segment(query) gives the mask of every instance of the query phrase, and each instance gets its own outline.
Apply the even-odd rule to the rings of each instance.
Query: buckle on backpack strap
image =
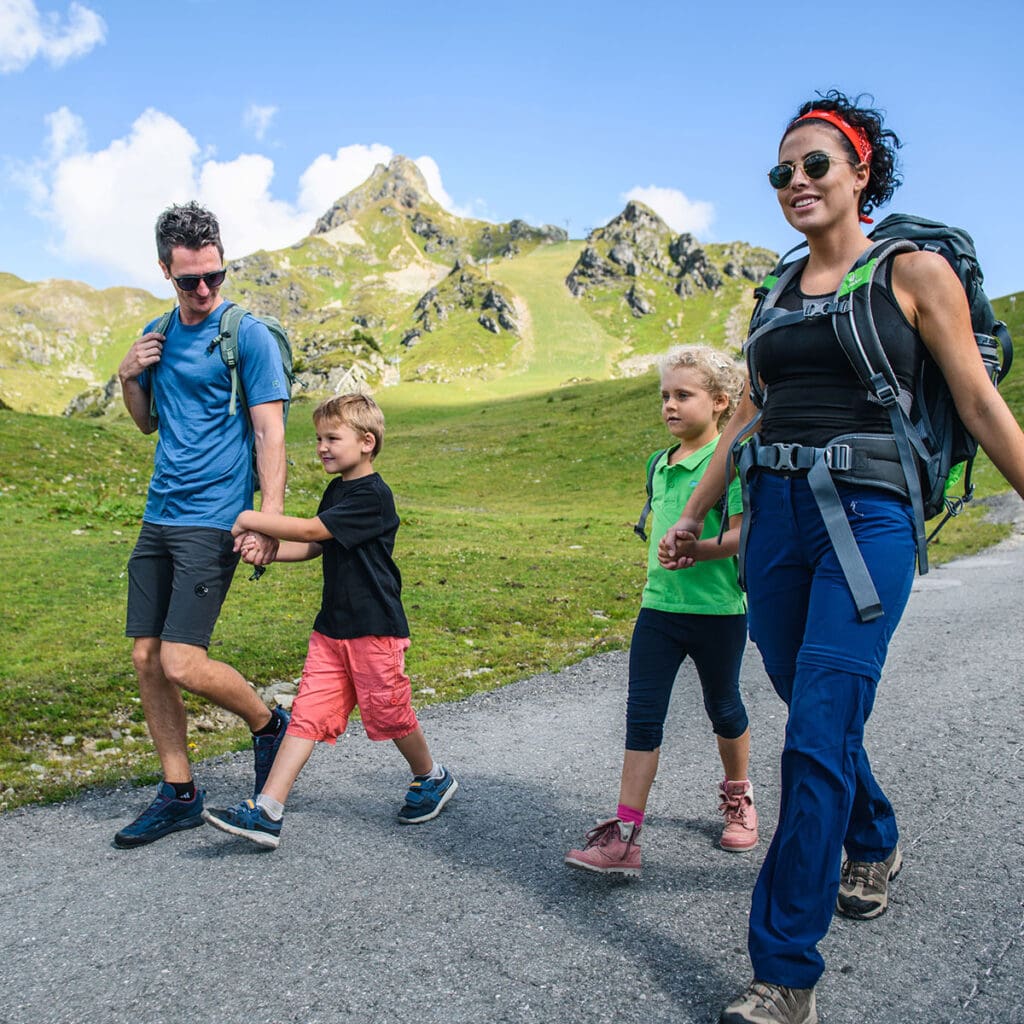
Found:
[[[824,451],[824,461],[829,469],[841,472],[851,470],[853,461],[853,449],[848,443],[828,446]]]
[[[870,378],[870,383],[875,397],[883,406],[888,407],[897,402],[899,395],[898,391],[891,386],[880,373],[875,373]]]
[[[795,460],[795,455],[804,447],[798,444],[780,443],[776,443],[766,446],[759,450],[758,455],[763,451],[772,451],[775,457],[774,463],[767,464],[766,468],[783,471],[794,471],[800,469]]]
[[[803,315],[805,319],[848,313],[850,306],[849,298],[837,301],[833,298],[825,298],[817,300],[806,300],[803,305]]]
[[[806,319],[828,315],[832,312],[829,308],[832,299],[822,299],[820,300],[806,300],[803,305],[803,315]]]

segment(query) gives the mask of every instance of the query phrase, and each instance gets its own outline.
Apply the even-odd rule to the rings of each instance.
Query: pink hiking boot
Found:
[[[753,801],[753,786],[748,780],[740,781],[725,780],[720,784],[719,791],[720,803],[718,809],[724,813],[725,824],[720,841],[721,848],[731,851],[746,851],[757,845],[759,839],[758,832],[758,817]]]
[[[641,869],[641,851],[637,840],[642,827],[624,822],[617,818],[611,818],[601,822],[586,834],[586,845],[583,850],[571,849],[564,858],[566,865],[598,873],[639,876]]]

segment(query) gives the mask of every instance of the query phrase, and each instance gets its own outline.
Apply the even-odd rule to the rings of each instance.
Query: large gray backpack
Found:
[[[785,445],[759,447],[756,442],[742,453],[748,471],[754,464],[773,469],[808,469],[824,519],[835,524],[829,533],[863,620],[876,617],[883,611],[844,517],[832,515],[839,500],[826,478],[889,489],[909,499],[914,509],[918,567],[921,574],[928,572],[927,544],[950,518],[958,514],[975,495],[971,472],[978,445],[960,419],[947,384],[937,364],[925,349],[912,391],[902,390],[878,336],[872,308],[874,283],[885,280],[885,266],[896,254],[920,250],[938,251],[949,262],[965,290],[978,349],[994,384],[1002,381],[1012,364],[1012,341],[1004,323],[997,320],[982,287],[983,278],[973,241],[967,231],[913,216],[896,214],[887,217],[868,235],[872,243],[846,275],[833,297],[812,307],[790,312],[776,307],[783,291],[802,270],[806,260],[790,250],[754,294],[757,300],[745,349],[754,403],[760,407],[764,400],[757,373],[757,342],[769,331],[829,315],[838,342],[869,394],[889,412],[892,441],[874,436],[847,435],[821,450]],[[943,513],[943,520],[926,536],[925,521]],[[949,493],[959,483],[961,494]]]

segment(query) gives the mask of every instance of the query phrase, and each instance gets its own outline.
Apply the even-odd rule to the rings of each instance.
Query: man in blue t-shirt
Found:
[[[187,721],[181,690],[191,691],[240,716],[252,729],[256,763],[256,793],[261,792],[289,718],[282,709],[269,710],[246,679],[231,666],[208,657],[209,642],[238,560],[230,530],[239,512],[252,507],[253,477],[251,450],[255,447],[263,511],[282,514],[286,474],[283,411],[287,384],[277,343],[264,324],[247,315],[240,325],[238,373],[245,404],[230,415],[231,376],[216,345],[223,302],[218,294],[226,275],[218,223],[213,214],[193,202],[165,209],[156,222],[158,262],[179,301],[163,335],[153,330],[155,320],[132,345],[118,370],[125,406],[142,433],[160,431],[141,532],[130,560],[126,635],[134,639],[133,656],[145,717],[163,770],[163,780],[152,803],[113,839],[121,849],[144,845],[174,831],[201,826],[204,792],[195,788],[187,753]],[[252,561],[259,566],[273,561],[278,541],[255,534]]]

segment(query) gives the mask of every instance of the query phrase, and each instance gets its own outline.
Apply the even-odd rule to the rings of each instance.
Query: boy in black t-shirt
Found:
[[[402,824],[422,823],[436,817],[459,786],[450,771],[433,760],[411,704],[411,682],[404,670],[404,654],[409,645],[409,629],[400,598],[401,576],[391,556],[399,523],[391,491],[372,467],[373,460],[382,447],[384,418],[372,397],[350,394],[325,401],[312,413],[317,433],[317,453],[327,473],[336,474],[325,491],[316,517],[308,519],[250,511],[239,514],[232,532],[245,559],[248,530],[280,539],[276,561],[303,561],[322,555],[323,593],[289,726],[262,793],[226,809],[206,809],[202,816],[212,826],[270,848],[278,847],[285,800],[318,740],[333,744],[345,730],[351,710],[358,705],[368,738],[394,741],[415,775],[397,817]]]

